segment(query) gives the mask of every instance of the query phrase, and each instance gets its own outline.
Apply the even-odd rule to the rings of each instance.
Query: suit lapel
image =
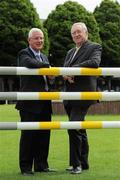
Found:
[[[36,59],[36,56],[35,55],[29,47],[28,46],[28,51],[32,57]],[[40,56],[43,62],[47,62],[48,64],[48,62],[45,57],[41,52],[40,55]]]
[[[72,58],[71,65],[76,62],[79,57],[79,62],[80,60],[81,55],[82,57],[82,53],[83,55],[86,48],[86,43],[88,42],[85,42],[80,48],[73,59]]]
[[[48,63],[47,59],[45,57],[41,52],[40,54],[42,61]]]
[[[72,61],[72,59],[76,50],[76,48],[73,48],[70,53],[67,60],[66,61],[64,65],[64,66],[69,67]]]
[[[30,48],[28,46],[28,51],[32,57],[33,56],[35,58],[36,58],[34,54]]]

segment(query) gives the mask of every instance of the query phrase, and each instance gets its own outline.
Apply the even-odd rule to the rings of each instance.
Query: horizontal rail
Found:
[[[97,76],[95,75],[100,76],[102,75],[107,76],[111,76],[120,77],[120,68],[89,68],[69,67],[70,68],[66,67],[56,67],[46,68],[32,69],[34,68],[30,69],[25,67],[0,67],[0,75],[56,75],[54,76],[59,75],[90,75]]]
[[[42,129],[40,130],[49,129],[94,129],[111,128],[120,128],[120,121],[109,121],[111,122],[105,121],[82,121],[66,122],[55,121],[53,122],[0,122],[0,130],[37,130]]]
[[[120,92],[0,92],[0,100],[92,100],[109,101],[120,101]]]

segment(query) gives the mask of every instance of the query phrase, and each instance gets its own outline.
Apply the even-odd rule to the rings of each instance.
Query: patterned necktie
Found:
[[[40,55],[38,54],[36,54],[36,59],[42,62],[42,59]]]
[[[47,80],[46,76],[42,76],[44,77],[45,84],[45,88],[47,92],[48,91],[48,87]],[[36,59],[40,61],[41,63],[43,61],[40,55],[38,54],[36,54]]]

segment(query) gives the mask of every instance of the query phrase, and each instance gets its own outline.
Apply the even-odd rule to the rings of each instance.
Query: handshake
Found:
[[[63,76],[64,80],[66,81],[66,80],[70,83],[74,83],[74,76]]]

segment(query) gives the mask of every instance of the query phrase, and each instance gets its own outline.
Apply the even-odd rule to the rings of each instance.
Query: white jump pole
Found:
[[[0,67],[0,75],[56,75],[86,75],[99,76],[103,75],[104,76],[111,76],[120,77],[120,68],[102,68],[89,68],[69,67],[56,67],[46,68],[32,69],[24,67],[6,67],[2,66],[4,67]]]
[[[0,92],[0,100],[32,100],[92,100],[109,101],[120,101],[120,92]]]
[[[55,121],[53,122],[0,122],[0,130],[38,130],[51,129],[55,130],[53,129],[100,129],[104,128],[102,129],[120,128],[120,121],[89,121],[82,121],[66,122]]]

